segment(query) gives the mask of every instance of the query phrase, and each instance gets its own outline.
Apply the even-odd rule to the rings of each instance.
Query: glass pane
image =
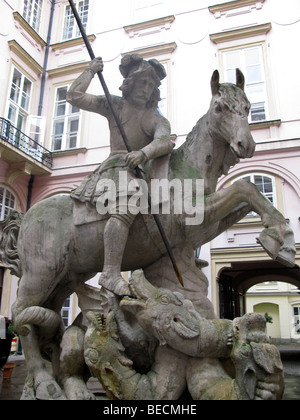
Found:
[[[235,69],[231,69],[226,71],[226,81],[227,83],[231,83],[235,84],[236,82],[236,71]]]
[[[5,219],[9,214],[11,210],[15,209],[16,198],[15,197],[9,190],[2,188],[0,188],[0,216],[1,220]]]
[[[66,87],[62,87],[58,89],[57,90],[57,101],[65,101],[66,99],[67,92],[68,88],[65,86]]]
[[[247,69],[247,83],[251,83],[260,82],[262,81],[262,75],[261,66],[259,65],[256,65],[252,66],[248,66]]]
[[[62,87],[64,88],[59,88],[57,91],[56,105],[55,116],[61,116],[66,114],[66,101],[67,87]]]
[[[247,87],[247,95],[250,101],[255,102],[259,102],[264,99],[264,88],[262,83],[258,83],[248,86]]]
[[[62,148],[62,141],[64,129],[64,121],[55,121],[54,124],[53,133],[54,131],[53,142],[53,149],[54,151],[63,149]]]
[[[22,95],[21,102],[21,107],[26,110],[28,110],[31,90],[32,83],[26,78],[24,78],[24,82]]]
[[[75,106],[71,106],[71,112],[72,114],[80,112],[80,108],[79,108]]]
[[[10,97],[14,102],[18,103],[20,90],[21,84],[22,75],[16,68],[14,71],[11,88]]]
[[[226,64],[227,69],[234,69],[239,68],[241,67],[240,52],[241,51],[232,51],[234,52],[230,52],[226,53]]]
[[[80,120],[72,120],[70,124],[70,133],[73,133],[78,131],[79,121]]]
[[[82,24],[86,30],[88,18],[89,0],[83,0],[85,1],[80,1],[78,5],[78,10],[81,20]],[[77,27],[77,34],[80,35],[79,29]]]
[[[62,136],[56,136],[55,138],[54,136],[52,150],[55,151],[61,150],[62,148]]]
[[[69,135],[68,146],[70,149],[78,147],[77,146],[77,136],[79,125],[79,119],[75,119],[77,120],[71,120],[69,124]]]
[[[266,115],[264,103],[257,103],[251,105],[250,116],[251,114],[251,121],[254,122],[259,121],[266,120]]]
[[[55,115],[58,116],[62,116],[66,114],[66,103],[57,103],[56,107],[56,111]]]
[[[56,121],[54,124],[54,134],[57,135],[62,135],[64,130],[64,121]]]
[[[16,116],[17,112],[16,108],[14,107],[10,104],[9,106],[8,115],[8,120],[13,124],[15,124],[16,120]]]
[[[250,66],[258,64],[260,64],[260,55],[259,48],[257,47],[255,48],[251,48],[245,49],[245,54],[246,66]]]

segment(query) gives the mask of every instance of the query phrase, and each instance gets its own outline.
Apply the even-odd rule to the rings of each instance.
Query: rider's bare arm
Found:
[[[99,57],[92,60],[88,67],[73,83],[69,89],[67,95],[67,101],[73,105],[81,109],[92,112],[98,113],[106,117],[108,113],[108,107],[107,102],[105,96],[99,96],[86,93],[87,90],[95,74],[100,71],[103,72],[103,60]]]

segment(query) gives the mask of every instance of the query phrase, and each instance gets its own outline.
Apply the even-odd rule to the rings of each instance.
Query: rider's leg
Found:
[[[106,225],[104,233],[104,264],[102,273],[99,280],[99,284],[118,295],[130,295],[129,287],[127,283],[121,275],[121,265],[130,227],[134,220],[135,216],[133,215],[124,215],[111,216]]]

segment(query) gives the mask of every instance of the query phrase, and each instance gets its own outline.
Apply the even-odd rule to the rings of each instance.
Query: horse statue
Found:
[[[281,213],[247,180],[238,180],[227,188],[216,191],[217,180],[241,159],[253,157],[255,144],[250,132],[247,118],[249,113],[250,104],[244,91],[244,75],[237,69],[237,84],[220,84],[218,71],[214,72],[211,79],[212,98],[208,112],[198,121],[183,145],[170,154],[168,180],[202,179],[204,183],[204,215],[202,223],[195,225],[185,224],[186,215],[173,212],[174,200],[171,192],[171,214],[160,214],[161,223],[168,237],[178,265],[184,280],[184,288],[179,284],[168,259],[164,245],[150,214],[139,214],[131,227],[122,264],[122,271],[143,269],[146,277],[153,285],[181,293],[193,303],[194,307],[203,318],[216,319],[211,302],[207,298],[208,282],[194,257],[194,250],[213,239],[244,217],[251,211],[255,211],[261,218],[264,228],[257,240],[272,258],[288,266],[294,266],[295,248],[293,234]],[[74,201],[68,196],[57,196],[42,201],[34,206],[23,216],[12,212],[8,218],[0,224],[0,256],[4,265],[20,278],[17,297],[12,309],[14,326],[20,335],[29,373],[37,399],[59,399],[64,395],[59,385],[60,344],[62,332],[60,311],[65,299],[74,292],[83,293],[82,285],[102,270],[104,257],[103,238],[106,219],[98,216],[96,209],[86,208],[86,223],[76,223],[74,216]],[[46,370],[44,360],[46,356],[52,360],[53,376]]]

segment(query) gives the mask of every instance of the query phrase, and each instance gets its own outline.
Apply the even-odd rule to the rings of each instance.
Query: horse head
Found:
[[[242,72],[238,69],[236,70],[237,80],[237,84],[226,83],[220,84],[219,79],[219,73],[216,69],[212,76],[211,82],[212,98],[209,111],[209,133],[213,139],[228,143],[232,152],[236,158],[251,158],[255,150],[255,143],[252,137],[248,123],[248,118],[250,107],[250,103],[247,98],[244,89],[245,80]]]

